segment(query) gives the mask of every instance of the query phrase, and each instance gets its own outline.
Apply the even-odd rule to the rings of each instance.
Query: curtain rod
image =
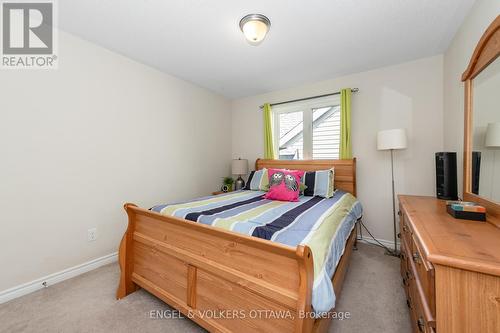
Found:
[[[314,96],[297,99],[291,100],[275,103],[270,104],[271,107],[274,106],[285,104],[302,101],[313,99],[330,96],[338,95],[342,92],[339,91],[337,92]],[[352,88],[351,91],[352,92],[354,93],[359,91],[359,89],[357,88]],[[264,105],[262,105],[258,108],[263,109]]]

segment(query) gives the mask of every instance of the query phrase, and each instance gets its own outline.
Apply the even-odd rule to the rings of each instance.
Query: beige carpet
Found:
[[[0,332],[159,332],[205,332],[190,320],[184,318],[164,319],[150,319],[150,311],[170,309],[162,302],[141,289],[120,301],[115,300],[115,291],[119,275],[117,264],[111,264],[77,277],[1,305],[0,306]],[[398,259],[384,255],[382,249],[366,244],[359,244],[359,250],[354,252],[350,267],[348,271],[341,296],[337,304],[338,311],[350,312],[350,319],[332,321],[330,332],[342,333],[347,332],[411,332],[409,316],[399,274],[399,263]]]

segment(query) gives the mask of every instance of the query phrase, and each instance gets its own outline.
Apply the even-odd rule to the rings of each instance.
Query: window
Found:
[[[278,152],[279,158],[283,160],[304,159],[339,159],[340,135],[340,99],[338,95],[325,98],[320,98],[303,102],[297,102],[273,107],[275,151]]]

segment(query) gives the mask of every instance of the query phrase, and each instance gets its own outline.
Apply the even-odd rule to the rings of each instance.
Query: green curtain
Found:
[[[351,88],[346,88],[341,90],[341,113],[340,150],[340,159],[352,159],[351,133]]]
[[[269,103],[265,103],[263,108],[264,140],[264,159],[275,159],[274,146],[273,137],[272,114],[271,107]]]

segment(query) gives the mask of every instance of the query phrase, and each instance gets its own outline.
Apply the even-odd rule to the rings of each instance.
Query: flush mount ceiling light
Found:
[[[264,39],[269,30],[271,23],[269,19],[265,16],[260,14],[249,14],[242,18],[239,24],[240,28],[248,42],[252,45],[257,45],[261,43]]]

